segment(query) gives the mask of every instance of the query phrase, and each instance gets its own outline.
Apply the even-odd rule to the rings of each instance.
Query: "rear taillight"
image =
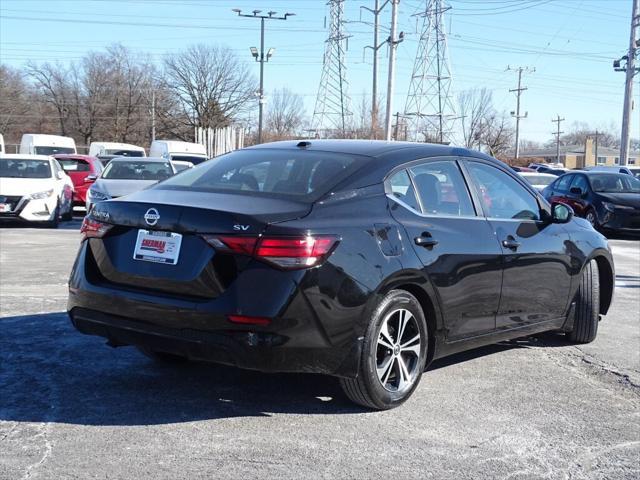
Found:
[[[85,216],[80,230],[81,236],[81,241],[89,238],[102,238],[114,225],[104,223],[91,219],[87,216]]]
[[[279,237],[275,236],[255,237],[229,236],[219,236],[205,235],[203,238],[216,249],[229,251],[240,254],[250,255],[256,258],[278,266],[284,269],[292,269],[312,267],[321,264],[338,242],[338,237],[327,235],[292,237]]]

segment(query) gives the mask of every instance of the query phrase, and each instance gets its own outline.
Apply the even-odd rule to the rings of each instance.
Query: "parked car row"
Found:
[[[550,202],[563,203],[571,206],[577,216],[585,218],[597,230],[616,232],[640,236],[640,167],[630,166],[598,166],[572,170],[564,170],[561,175],[545,173],[539,164],[530,164],[530,168],[537,168],[536,172],[517,172],[528,181]]]

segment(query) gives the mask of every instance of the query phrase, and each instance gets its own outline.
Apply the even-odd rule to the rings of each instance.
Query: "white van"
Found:
[[[3,135],[1,133],[0,136],[0,153],[6,153],[5,151],[5,147]]]
[[[26,154],[47,155],[62,154],[77,154],[75,141],[71,138],[62,136],[41,134],[23,134],[20,145],[19,154]]]
[[[149,152],[149,156],[154,157],[161,157],[169,159],[174,165],[178,171],[194,166],[208,159],[205,146],[200,144],[171,140],[157,140],[152,142]]]
[[[146,156],[144,148],[136,145],[112,142],[91,142],[89,149],[89,156],[100,157],[116,156],[139,157],[144,157]]]

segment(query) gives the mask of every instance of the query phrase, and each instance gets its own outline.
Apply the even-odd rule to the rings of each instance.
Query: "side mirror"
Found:
[[[58,171],[57,174],[57,178],[60,180],[64,179],[64,178],[66,174],[62,171]]]
[[[582,190],[580,187],[571,187],[570,189],[570,193],[573,194],[580,196],[582,196],[584,192]]]
[[[561,224],[570,222],[574,215],[573,209],[567,205],[562,203],[554,203],[552,206],[552,222]]]
[[[87,183],[94,182],[97,178],[97,176],[95,175],[90,175],[84,178],[84,182]]]

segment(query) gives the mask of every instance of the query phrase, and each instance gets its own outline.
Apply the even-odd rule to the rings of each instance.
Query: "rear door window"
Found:
[[[575,175],[573,180],[570,186],[570,188],[574,188],[575,187],[580,188],[583,193],[584,193],[588,192],[589,188],[588,187],[588,183],[586,177],[583,175]]]
[[[410,169],[414,184],[417,190],[424,214],[431,215],[475,216],[475,212],[463,177],[455,161],[451,160],[429,162]]]

